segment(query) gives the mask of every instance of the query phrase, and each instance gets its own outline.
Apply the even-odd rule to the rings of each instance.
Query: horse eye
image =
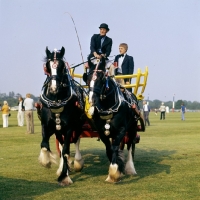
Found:
[[[64,82],[63,85],[63,87],[66,87],[67,86]]]

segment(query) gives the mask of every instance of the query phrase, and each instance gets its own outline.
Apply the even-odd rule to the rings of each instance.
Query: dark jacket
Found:
[[[99,49],[101,49],[102,53],[107,55],[105,56],[108,57],[110,55],[112,46],[112,39],[106,36],[105,35],[105,39],[102,45],[102,48],[101,45],[101,38],[100,34],[94,34],[91,39],[90,48],[91,51],[89,57],[93,57],[93,53],[96,52],[97,54],[101,54],[99,53]]]
[[[133,74],[134,70],[134,64],[133,57],[126,54],[121,67],[122,69],[122,74],[124,75],[128,75]],[[114,58],[116,59],[113,61],[118,63],[118,58],[119,60],[120,55],[118,55]],[[131,83],[131,80],[129,79],[124,79],[125,82],[130,81]]]

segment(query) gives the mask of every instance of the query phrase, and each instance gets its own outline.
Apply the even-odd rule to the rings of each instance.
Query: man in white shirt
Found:
[[[33,135],[34,131],[34,126],[33,113],[34,103],[33,99],[29,98],[32,96],[30,94],[26,94],[26,99],[25,99],[23,104],[25,108],[25,116],[26,120],[27,132],[28,134],[32,133]]]
[[[143,114],[145,121],[145,127],[147,122],[148,124],[149,127],[150,125],[149,118],[149,114],[150,110],[149,106],[148,106],[146,101],[144,101],[143,104]]]
[[[163,120],[161,119],[165,120],[165,116],[166,108],[164,104],[164,103],[163,101],[159,109],[161,113],[160,116],[160,120]]]

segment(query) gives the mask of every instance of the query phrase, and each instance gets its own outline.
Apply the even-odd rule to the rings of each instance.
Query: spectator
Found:
[[[146,121],[148,124],[149,127],[150,125],[149,118],[149,114],[150,110],[149,106],[148,106],[146,101],[144,101],[143,104],[143,114],[145,122],[145,127],[146,125]]]
[[[169,106],[166,106],[166,112],[168,115],[169,111]]]
[[[8,105],[7,101],[4,101],[3,104],[4,104],[1,109],[2,111],[3,126],[3,128],[9,127],[8,126],[8,119],[10,108]]]
[[[155,107],[155,115],[157,115],[157,109]]]
[[[165,116],[166,108],[163,102],[162,103],[159,109],[161,113],[160,118],[161,121],[162,119],[165,120]]]
[[[24,98],[20,97],[19,97],[18,101],[19,99],[18,108],[18,112],[17,116],[18,122],[18,126],[23,126],[24,124],[24,109],[25,111],[23,104],[23,99]]]
[[[181,105],[181,120],[185,120],[185,119],[184,115],[186,111],[186,108],[183,102]]]
[[[29,94],[27,94],[23,104],[25,108],[25,114],[26,122],[27,130],[27,134],[34,133],[34,124],[33,113],[34,103],[33,99],[29,98],[32,96]]]

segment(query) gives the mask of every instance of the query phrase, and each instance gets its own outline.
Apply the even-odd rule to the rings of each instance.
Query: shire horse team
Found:
[[[110,162],[109,171],[106,181],[115,183],[119,181],[123,173],[132,175],[136,173],[134,166],[132,155],[132,150],[134,145],[138,127],[138,121],[143,125],[143,120],[139,112],[138,101],[134,94],[130,93],[125,88],[122,92],[121,86],[117,83],[113,77],[109,76],[105,67],[105,59],[97,60],[96,68],[87,75],[87,82],[89,86],[89,91],[87,91],[72,78],[66,63],[64,61],[64,56],[65,50],[63,46],[60,51],[56,50],[50,52],[46,47],[46,62],[44,69],[47,77],[42,88],[40,99],[41,105],[39,111],[39,115],[41,120],[42,132],[42,139],[39,160],[42,165],[46,167],[50,167],[52,163],[56,163],[56,156],[51,151],[49,141],[50,137],[54,134],[59,142],[60,152],[60,164],[57,172],[59,184],[64,186],[73,183],[69,175],[71,167],[70,150],[70,142],[75,143],[74,171],[81,171],[84,163],[79,149],[80,137],[82,131],[82,127],[87,119],[97,131],[102,142],[105,144],[107,156]],[[86,100],[89,95],[90,108],[89,112],[92,117],[89,120],[84,112]],[[128,153],[127,161],[125,164],[124,151],[124,140],[125,136]],[[73,142],[71,140],[73,134]]]

